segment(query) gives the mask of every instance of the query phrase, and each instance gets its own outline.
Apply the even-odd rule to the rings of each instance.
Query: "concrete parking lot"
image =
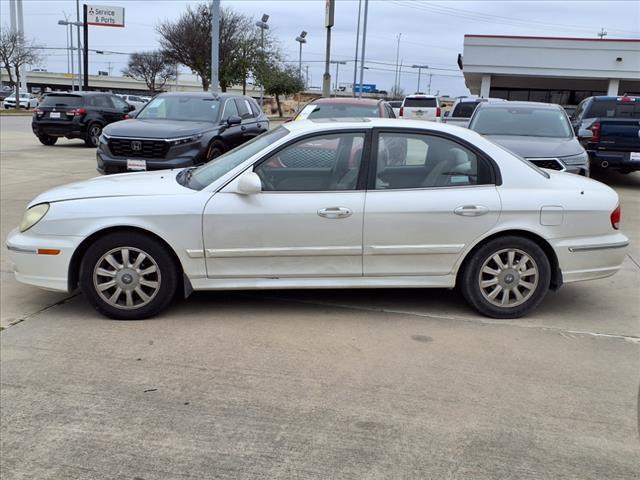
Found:
[[[549,295],[541,307],[526,319],[506,321],[489,320],[473,313],[455,290],[312,291],[197,293],[150,321],[114,322],[96,314],[80,294],[57,294],[18,284],[13,278],[4,247],[0,256],[1,277],[0,346],[1,387],[0,464],[3,479],[140,479],[271,478],[598,479],[639,479],[640,451],[638,415],[640,353],[640,174],[618,175],[611,173],[596,176],[619,191],[623,212],[623,230],[634,242],[621,272],[609,279],[569,285]],[[2,239],[18,224],[27,203],[42,190],[95,175],[95,152],[80,141],[59,141],[55,147],[43,147],[30,132],[29,117],[0,117],[0,191]]]

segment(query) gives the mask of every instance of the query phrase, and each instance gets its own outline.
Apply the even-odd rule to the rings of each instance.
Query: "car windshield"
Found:
[[[282,126],[261,135],[242,145],[203,165],[192,170],[186,183],[186,186],[193,189],[200,190],[209,185],[262,150],[289,134],[289,131]]]
[[[298,115],[297,119],[312,119],[335,118],[350,118],[373,117],[379,117],[380,113],[377,105],[359,105],[338,103],[334,104],[326,103],[314,104],[308,105]]]
[[[140,119],[173,120],[178,121],[194,121],[217,122],[219,117],[220,101],[214,98],[195,96],[172,96],[157,97],[145,105],[145,106],[135,118]]]
[[[565,113],[560,109],[529,107],[501,107],[497,108],[486,108],[478,110],[471,123],[469,128],[483,135],[500,135],[521,136],[567,138],[573,135],[572,130]]]
[[[40,104],[40,106],[47,106],[51,107],[56,106],[77,106],[81,105],[82,101],[82,97],[75,95],[46,95]]]

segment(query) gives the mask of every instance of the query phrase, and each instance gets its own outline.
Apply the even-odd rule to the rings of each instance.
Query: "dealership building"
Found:
[[[640,95],[640,39],[614,39],[480,35],[465,35],[463,52],[458,62],[463,72],[466,85],[474,95],[512,100],[549,102],[565,105],[575,105],[585,98],[595,95]]]

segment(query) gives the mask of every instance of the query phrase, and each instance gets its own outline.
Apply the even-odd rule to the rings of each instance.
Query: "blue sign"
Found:
[[[361,89],[363,93],[373,93],[378,90],[376,84],[363,84],[361,85],[359,84],[355,86],[355,92],[360,92]]]

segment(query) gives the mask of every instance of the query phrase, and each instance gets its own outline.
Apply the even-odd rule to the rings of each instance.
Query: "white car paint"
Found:
[[[34,96],[28,93],[20,93],[20,108],[30,109],[38,106],[38,99]],[[5,109],[14,108],[16,107],[15,93],[5,98],[3,104]]]
[[[439,98],[433,95],[413,94],[414,95],[409,95],[404,98],[402,106],[399,111],[399,118],[415,120],[425,120],[437,122],[441,122],[441,111]]]
[[[199,191],[181,186],[175,181],[177,170],[111,175],[58,187],[39,195],[29,206],[47,202],[51,207],[42,220],[23,233],[16,229],[8,235],[7,244],[17,280],[47,289],[69,291],[71,257],[86,238],[112,227],[139,228],[163,239],[176,255],[191,286],[196,290],[264,289],[268,288],[453,287],[462,262],[476,244],[493,235],[517,230],[543,237],[557,257],[564,282],[601,278],[612,275],[620,268],[629,239],[611,226],[610,215],[619,202],[614,190],[594,180],[560,172],[546,175],[485,138],[468,129],[429,122],[370,119],[364,121],[305,121],[286,123],[289,133]],[[451,135],[478,148],[497,164],[502,180],[500,185],[474,185],[391,190],[304,192],[262,192],[246,196],[237,192],[241,178],[254,174],[251,166],[265,155],[306,134],[350,129],[367,131],[374,127],[388,130],[409,128],[427,133]],[[320,218],[321,209],[350,208],[349,218]],[[454,214],[454,210],[480,204],[487,214],[475,217]],[[38,255],[38,249],[60,249],[59,255]]]

